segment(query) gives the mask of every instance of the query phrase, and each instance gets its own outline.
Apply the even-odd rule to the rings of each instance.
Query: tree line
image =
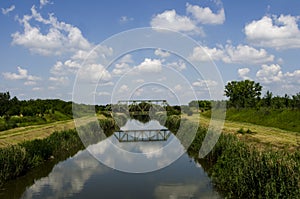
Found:
[[[293,109],[300,109],[300,92],[290,96],[286,94],[283,96],[274,96],[271,91],[267,91],[263,97],[261,92],[263,87],[259,83],[249,80],[245,80],[243,81],[234,81],[228,82],[225,87],[224,94],[228,98],[227,103],[227,108],[238,108],[236,109],[245,108],[257,108],[264,107],[276,109],[288,108]],[[190,101],[189,106],[192,107],[199,107],[200,110],[207,110],[211,109],[213,103],[218,103],[221,101],[214,101],[202,100],[196,101]]]

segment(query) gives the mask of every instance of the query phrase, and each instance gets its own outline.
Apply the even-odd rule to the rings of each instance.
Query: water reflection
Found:
[[[155,172],[139,174],[126,173],[106,167],[90,155],[89,151],[92,151],[108,163],[125,167],[143,170],[154,167],[161,168],[170,163],[178,154],[182,154],[183,147],[178,139],[172,134],[168,134],[166,139],[158,141],[149,140],[146,142],[142,140],[135,142],[121,142],[113,135],[100,143],[89,146],[86,150],[78,152],[75,156],[57,164],[47,176],[35,181],[30,187],[27,187],[21,198],[27,199],[28,198],[94,198],[132,198],[130,199],[140,198],[220,198],[219,194],[212,187],[211,181],[199,163],[195,163],[186,153],[169,166]],[[160,130],[166,129],[154,120],[147,123],[139,123],[136,119],[128,122],[120,131],[130,133],[130,130],[141,131],[145,128],[155,130],[161,134]],[[136,161],[139,159],[130,159],[127,153],[131,153],[135,154],[137,158],[142,157],[141,161]],[[154,132],[142,136],[144,138],[149,137],[153,137]],[[9,195],[13,189],[8,188],[5,195]],[[132,135],[133,137],[140,138],[142,135]],[[168,148],[168,150],[162,150],[162,148]],[[166,133],[170,132],[165,130]]]
[[[99,163],[89,155],[87,151],[81,151],[72,158],[58,164],[47,177],[42,178],[36,182],[24,192],[22,198],[26,199],[29,198],[79,198],[132,198],[185,198],[220,198],[218,194],[213,190],[209,179],[204,171],[200,168],[186,155],[183,156],[170,166],[156,172],[144,174],[129,174],[110,169]]]
[[[112,168],[122,171],[133,173],[142,173],[154,171],[162,168],[170,164],[184,153],[185,149],[181,144],[180,140],[157,121],[156,120],[152,120],[146,123],[142,123],[136,120],[128,120],[125,126],[121,127],[121,131],[115,132],[114,135],[94,145],[90,145],[87,149],[96,159]]]

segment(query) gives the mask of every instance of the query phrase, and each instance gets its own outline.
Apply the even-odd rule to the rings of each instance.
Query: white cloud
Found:
[[[105,68],[105,67],[100,64],[90,64],[80,69],[77,74],[78,79],[81,80],[92,83],[105,82],[111,80],[111,75]]]
[[[211,48],[209,48],[205,46],[202,47],[198,46],[193,49],[193,53],[188,57],[192,60],[199,61],[209,61],[210,59],[215,60],[220,60],[224,58],[225,57],[223,49]]]
[[[259,64],[273,62],[275,57],[273,56],[275,55],[271,55],[264,49],[259,49],[259,50],[247,45],[242,45],[234,46],[228,43],[225,47],[221,46],[219,48],[213,47],[215,48],[210,48],[206,46],[200,47],[196,47],[193,49],[193,53],[191,54],[189,58],[193,60],[200,61],[209,61],[211,57],[211,59],[217,61],[221,60],[222,61],[226,63],[251,64]]]
[[[43,55],[59,55],[63,53],[70,52],[75,52],[79,50],[88,50],[92,49],[92,45],[85,39],[80,30],[76,27],[66,23],[58,21],[51,13],[48,19],[44,19],[36,10],[34,6],[31,9],[31,15],[24,15],[22,19],[19,19],[19,22],[23,25],[24,29],[23,33],[19,32],[16,32],[12,34],[13,41],[11,42],[14,44],[23,46],[27,48],[32,52],[37,53]],[[49,27],[49,28],[44,35],[41,30],[38,26],[33,26],[30,24],[31,20],[41,23]]]
[[[226,51],[227,56],[223,57],[223,61],[227,63],[233,63],[252,64],[258,64],[272,62],[274,61],[274,55],[269,55],[267,51],[264,49],[260,49],[258,50],[254,48],[247,45],[239,45],[235,47],[231,45],[226,45],[225,49]]]
[[[15,9],[15,5],[11,5],[10,7],[5,9],[6,8],[1,8],[2,12],[2,14],[6,15],[13,11]]]
[[[189,13],[195,18],[197,22],[204,24],[223,24],[225,20],[225,13],[223,8],[218,11],[218,13],[213,13],[211,9],[207,7],[200,7],[197,5],[192,5],[188,3],[186,5],[186,9],[187,13]]]
[[[132,55],[128,54],[127,54],[122,57],[118,61],[115,65],[114,69],[112,70],[112,74],[118,76],[122,75],[129,71],[130,69],[130,65],[128,64],[132,64],[134,62],[132,58]]]
[[[18,73],[5,72],[1,74],[3,75],[5,79],[12,80],[19,80],[36,81],[41,80],[41,78],[36,76],[30,75],[29,75],[27,70],[20,67],[17,67]]]
[[[164,12],[153,17],[150,23],[152,27],[157,28],[164,28],[187,33],[197,34],[204,35],[203,30],[199,27],[197,27],[195,22],[190,19],[189,17],[185,16],[178,15],[175,10],[166,10]]]
[[[176,70],[181,71],[185,69],[186,69],[186,65],[184,61],[180,59],[179,61],[175,62],[167,63],[166,66],[169,67],[175,68]]]
[[[68,83],[69,79],[68,77],[62,76],[60,77],[50,77],[49,80],[55,83],[60,85],[64,85]]]
[[[167,51],[165,51],[159,48],[160,49],[156,49],[154,53],[155,55],[165,58],[165,57],[169,57],[170,55],[171,54]]]
[[[135,67],[141,72],[160,72],[162,69],[162,65],[161,60],[155,59],[145,58],[144,61],[137,66]]]
[[[95,93],[99,96],[111,96],[111,93],[103,91],[104,92],[101,92]]]
[[[121,93],[128,92],[129,91],[129,87],[127,85],[123,85],[119,88],[118,92]]]
[[[116,67],[112,70],[112,74],[119,76],[124,74],[130,70],[130,66],[126,63],[118,63],[114,66]]]
[[[278,93],[279,94],[285,93],[294,94],[298,92],[299,92],[300,80],[300,70],[297,70],[289,72],[283,72],[281,66],[277,64],[273,64],[269,65],[262,65],[260,70],[256,73],[256,76],[257,80],[263,84],[265,84],[264,87],[268,88],[268,89]]]
[[[258,80],[264,83],[268,84],[276,82],[279,82],[283,80],[283,76],[284,76],[281,70],[281,69],[280,65],[276,64],[273,64],[269,65],[262,65],[261,69],[256,73],[256,78],[257,76]]]
[[[40,87],[35,87],[31,89],[33,90],[31,91],[42,91],[44,89]]]
[[[28,81],[24,82],[24,85],[27,86],[32,86],[37,84],[37,82],[33,81]]]
[[[255,20],[245,26],[244,30],[247,38],[249,42],[253,43],[255,45],[274,48],[279,49],[300,48],[300,31],[297,23],[300,17],[299,16],[283,15],[278,16],[273,16],[272,18],[269,16],[265,16],[259,20],[255,21]]]
[[[121,16],[119,21],[121,22],[119,23],[126,23],[130,21],[133,21],[134,19],[134,18],[126,16]]]
[[[219,84],[215,81],[211,80],[199,80],[197,81],[192,83],[193,86],[196,87],[201,87],[205,88],[209,87],[207,88],[211,87],[216,86]]]
[[[51,0],[40,0],[40,9],[48,4],[49,4],[53,3],[49,1]]]
[[[69,60],[68,60],[64,62],[64,63],[60,61],[56,62],[54,66],[50,69],[50,73],[52,73],[54,75],[59,76],[66,75],[72,73],[70,74],[75,74],[81,66],[77,61]]]
[[[239,77],[243,79],[243,80],[247,79],[251,80],[251,78],[246,75],[250,72],[250,69],[248,68],[240,68],[242,69],[238,69],[238,73]]]

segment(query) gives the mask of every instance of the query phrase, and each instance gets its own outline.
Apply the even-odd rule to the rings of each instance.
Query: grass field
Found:
[[[63,131],[76,128],[75,127],[74,121],[72,118],[71,120],[67,120],[50,123],[49,124],[35,125],[23,127],[16,128],[0,132],[0,147],[5,147],[11,145],[17,144],[22,142],[25,141],[36,139],[42,139],[49,136],[50,135],[54,132],[57,131]],[[89,117],[86,117],[81,120],[83,124],[88,122],[93,118]],[[97,119],[101,119],[105,118],[103,115],[99,115]]]
[[[300,111],[298,110],[286,109],[275,109],[261,108],[257,110],[258,109],[240,109],[230,108],[226,110],[226,120],[237,122],[245,122],[260,125],[279,128],[285,130],[291,131],[298,132],[300,133]],[[203,116],[210,117],[211,111],[207,111],[202,113]]]
[[[287,149],[293,151],[300,147],[300,132],[284,130],[278,128],[259,125],[250,123],[242,122],[238,122],[230,121],[226,120],[223,129],[223,133],[227,133],[234,134],[242,141],[249,145],[253,145],[259,149],[267,148],[283,149]],[[200,125],[207,128],[210,122],[210,118],[207,117],[201,114],[200,117]],[[196,122],[198,117],[195,114],[191,116],[183,115],[183,117],[191,121]],[[240,129],[249,130],[254,133],[245,134],[241,134],[237,133]]]

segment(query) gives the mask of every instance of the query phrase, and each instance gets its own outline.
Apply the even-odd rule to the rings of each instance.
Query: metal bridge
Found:
[[[148,130],[132,130],[116,131],[114,134],[115,138],[120,142],[143,142],[162,141],[167,141],[167,140],[170,136],[172,133],[167,129],[150,129]]]

